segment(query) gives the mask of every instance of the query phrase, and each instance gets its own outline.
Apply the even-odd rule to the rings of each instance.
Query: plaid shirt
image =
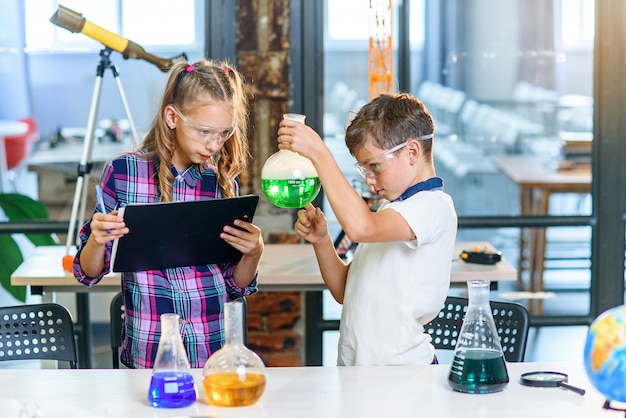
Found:
[[[121,274],[121,285],[125,308],[125,322],[121,358],[122,363],[131,368],[153,368],[160,336],[160,315],[164,313],[176,313],[180,315],[181,334],[191,367],[202,368],[209,357],[224,344],[223,320],[223,306],[225,302],[256,292],[256,278],[246,289],[238,288],[233,279],[235,263],[224,263],[128,273]],[[159,201],[157,178],[158,165],[153,160],[140,158],[131,154],[125,154],[113,160],[106,165],[102,179],[102,187],[105,207],[108,212],[131,203],[150,203]],[[179,174],[173,166],[173,201],[185,201],[220,198],[221,194],[218,188],[216,175],[211,166],[202,173],[195,165]],[[95,285],[110,269],[112,243],[107,243],[103,271],[96,277],[87,277],[80,268],[79,256],[91,232],[89,220],[80,231],[81,244],[73,263],[73,273],[79,282],[89,287]],[[175,222],[175,219],[164,219],[163,222]]]

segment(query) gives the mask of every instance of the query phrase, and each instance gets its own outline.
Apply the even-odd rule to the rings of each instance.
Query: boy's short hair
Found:
[[[407,93],[400,93],[396,95],[382,94],[363,106],[349,124],[345,134],[345,144],[353,156],[357,150],[369,142],[381,149],[389,149],[406,141],[430,134],[434,132],[434,121],[424,104],[416,97]],[[425,159],[430,160],[433,139],[420,140]]]

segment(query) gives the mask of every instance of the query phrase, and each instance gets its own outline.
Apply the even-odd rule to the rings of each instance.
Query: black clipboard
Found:
[[[119,211],[130,231],[127,235],[114,241],[111,264],[113,272],[130,272],[240,261],[242,254],[219,237],[225,225],[233,225],[234,219],[241,219],[251,222],[258,204],[259,196],[247,195],[232,198],[145,204],[129,204]]]

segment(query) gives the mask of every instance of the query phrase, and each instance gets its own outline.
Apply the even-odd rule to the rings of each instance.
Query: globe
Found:
[[[594,387],[610,401],[626,402],[626,305],[621,305],[610,309],[599,315],[591,324],[587,335],[584,350],[584,365],[588,376]]]

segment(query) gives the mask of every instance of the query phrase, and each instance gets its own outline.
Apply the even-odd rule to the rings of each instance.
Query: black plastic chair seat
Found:
[[[490,303],[499,339],[506,361],[513,362],[522,362],[524,359],[530,324],[529,313],[525,307],[519,304],[510,302],[499,302],[491,301]],[[438,316],[429,323],[424,326],[425,330],[431,337],[431,342],[436,349],[449,350],[455,350],[458,337],[468,305],[468,298],[449,296]]]

